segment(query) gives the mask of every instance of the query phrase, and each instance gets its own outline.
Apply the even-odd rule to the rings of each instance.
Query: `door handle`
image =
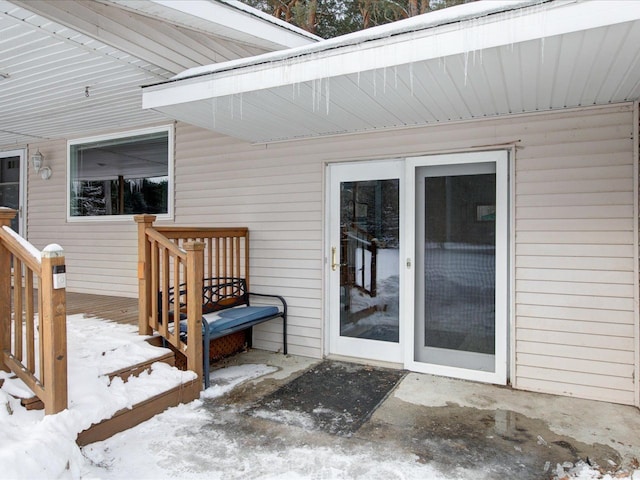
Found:
[[[346,264],[342,264],[338,263],[337,258],[337,251],[336,247],[332,247],[331,252],[331,267],[333,271],[336,271],[338,267],[346,266]]]

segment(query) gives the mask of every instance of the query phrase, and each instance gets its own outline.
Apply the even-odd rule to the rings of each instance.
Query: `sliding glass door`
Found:
[[[329,349],[332,354],[395,362],[401,361],[400,338],[400,276],[401,226],[400,192],[402,163],[398,161],[373,162],[331,165],[329,170],[330,188],[330,244],[328,253],[330,289],[330,336]]]
[[[415,371],[502,384],[506,383],[507,366],[508,258],[508,151],[491,151],[417,157],[398,160],[333,164],[328,167],[328,231],[326,252],[328,331],[326,347],[328,354],[397,363]]]
[[[414,283],[414,325],[412,362],[426,371],[465,378],[502,383],[506,382],[507,247],[507,152],[483,152],[477,153],[431,156],[410,161],[414,188],[415,264]]]

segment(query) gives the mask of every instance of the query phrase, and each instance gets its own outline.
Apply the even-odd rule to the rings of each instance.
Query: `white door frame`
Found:
[[[405,269],[404,288],[405,295],[404,305],[405,319],[404,360],[405,368],[418,372],[497,384],[506,384],[507,380],[508,351],[509,271],[509,196],[508,169],[509,153],[506,149],[493,151],[435,155],[407,158],[405,165],[405,195],[406,221],[404,230],[405,250],[412,258],[415,254],[416,213],[415,196],[416,168],[426,166],[494,162],[496,163],[496,278],[495,372],[488,372],[419,362],[415,360],[414,326],[415,308],[415,269]]]
[[[325,261],[326,283],[325,310],[328,314],[325,324],[324,349],[325,354],[402,364],[407,370],[497,384],[506,384],[508,377],[510,330],[509,318],[513,302],[511,295],[513,243],[510,233],[511,205],[509,191],[514,188],[509,182],[509,165],[513,149],[490,150],[429,155],[396,159],[363,161],[344,163],[326,163],[326,200]],[[496,365],[495,372],[486,372],[424,363],[415,361],[415,266],[415,190],[416,168],[424,166],[448,164],[481,163],[496,162],[496,252],[502,252],[496,255],[496,345],[495,351]],[[339,284],[339,272],[331,269],[331,249],[339,235],[331,221],[332,212],[337,211],[339,199],[333,193],[341,181],[399,178],[400,182],[400,299],[399,340],[397,352],[379,351],[383,355],[371,355],[371,351],[378,351],[375,344],[386,343],[354,338],[364,349],[349,341],[336,347],[336,329],[340,326],[331,320],[339,317],[339,300],[332,301],[331,287]],[[334,166],[350,172],[351,177],[331,175]],[[401,170],[397,176],[388,174],[390,164]]]
[[[328,316],[326,324],[328,331],[326,349],[328,355],[344,356],[393,363],[402,363],[405,333],[403,321],[406,303],[403,292],[407,289],[403,286],[404,243],[402,239],[405,229],[405,198],[402,192],[404,188],[404,160],[391,159],[388,160],[327,164],[327,197],[328,218],[326,247],[327,297],[326,309]],[[358,181],[392,179],[399,178],[399,215],[400,240],[399,251],[399,275],[400,287],[399,310],[399,339],[398,343],[340,336],[339,328],[340,306],[339,293],[340,269],[332,270],[332,247],[337,247],[339,252],[340,239],[339,216],[337,222],[335,216],[340,210],[340,183],[346,181]]]
[[[19,189],[18,225],[19,229],[18,234],[26,238],[26,223],[27,181],[28,165],[26,153],[26,148],[12,150],[0,151],[0,158],[4,158],[17,156],[20,157]]]

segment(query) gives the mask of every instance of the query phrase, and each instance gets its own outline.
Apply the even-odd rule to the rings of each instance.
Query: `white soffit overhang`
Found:
[[[103,2],[117,4],[124,8],[167,21],[172,21],[177,25],[181,25],[224,37],[231,40],[253,46],[258,46],[270,51],[285,48],[290,48],[305,45],[322,39],[288,23],[273,17],[234,0],[98,0]]]
[[[143,88],[143,107],[161,112],[173,118],[249,141],[259,143],[437,123],[520,113],[623,102],[638,99],[640,89],[640,1],[555,0],[531,2],[476,2],[447,9],[308,46],[189,70],[170,81]]]
[[[96,133],[120,130],[166,121],[166,116],[154,111],[141,109],[141,85],[168,80],[174,75],[192,67],[257,55],[273,49],[317,42],[312,35],[295,31],[294,26],[285,28],[246,6],[237,6],[234,1],[194,0],[100,0],[0,0],[0,149],[13,149],[35,141],[89,136]]]

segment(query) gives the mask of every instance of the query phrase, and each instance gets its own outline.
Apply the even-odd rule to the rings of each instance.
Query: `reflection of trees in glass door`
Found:
[[[330,185],[330,248],[331,268],[329,273],[330,285],[329,309],[331,313],[329,353],[396,362],[401,360],[400,294],[401,284],[399,264],[400,252],[400,176],[402,170],[400,161],[388,161],[331,165],[329,169]]]
[[[399,342],[398,292],[399,278],[396,266],[397,262],[399,241],[399,179],[342,182],[340,189],[340,257],[341,261],[340,272],[341,297],[340,334],[346,336],[393,342]]]
[[[21,155],[16,155],[15,152],[0,152],[0,206],[7,207],[17,210],[20,210],[20,177]],[[15,216],[10,225],[16,232],[20,232],[19,225],[19,215]]]

